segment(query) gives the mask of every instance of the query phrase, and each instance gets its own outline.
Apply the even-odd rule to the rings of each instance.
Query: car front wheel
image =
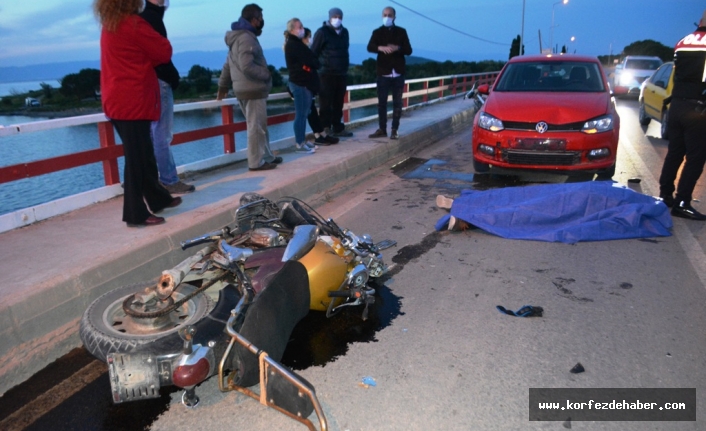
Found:
[[[480,162],[475,159],[473,159],[473,167],[475,172],[478,173],[486,173],[490,170],[490,166],[489,164]]]
[[[641,125],[646,126],[650,123],[651,119],[647,114],[646,115],[644,101],[641,101],[639,105],[638,117]]]

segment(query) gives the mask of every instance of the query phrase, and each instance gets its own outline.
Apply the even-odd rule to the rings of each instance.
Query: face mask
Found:
[[[392,26],[393,22],[393,19],[390,17],[383,17],[382,21],[384,26],[387,27],[388,27]]]
[[[339,18],[332,18],[330,22],[331,22],[331,25],[335,28],[339,28],[342,24],[341,19]]]
[[[259,26],[258,25],[258,29],[261,31],[264,28],[265,22],[264,18],[261,18],[261,22]]]
[[[297,33],[297,37],[300,39],[303,39],[305,34],[305,30],[303,29],[299,29]]]

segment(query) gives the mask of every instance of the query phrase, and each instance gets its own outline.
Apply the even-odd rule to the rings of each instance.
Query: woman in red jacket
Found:
[[[160,118],[160,95],[157,77],[153,67],[171,61],[172,49],[168,40],[160,35],[143,19],[137,15],[143,4],[143,0],[95,0],[95,12],[102,26],[100,43],[101,51],[101,95],[104,113],[111,120],[123,143],[125,160],[123,220],[130,227],[154,225],[164,223],[164,218],[153,215],[168,207],[175,207],[181,203],[181,198],[171,196],[169,192],[159,184],[157,167],[150,135],[150,123]]]

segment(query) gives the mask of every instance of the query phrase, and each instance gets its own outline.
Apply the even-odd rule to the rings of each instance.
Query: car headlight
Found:
[[[479,118],[479,126],[484,129],[491,131],[496,132],[504,130],[504,126],[502,121],[482,111]]]
[[[621,85],[625,86],[631,83],[634,79],[634,77],[632,73],[627,72],[623,72],[620,76],[620,80],[619,80]]]
[[[611,115],[607,115],[586,122],[583,126],[581,132],[588,134],[593,134],[613,130],[613,119]]]

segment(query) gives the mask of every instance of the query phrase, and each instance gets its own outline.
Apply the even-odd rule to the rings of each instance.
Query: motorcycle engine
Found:
[[[255,244],[259,245],[263,247],[271,247],[281,245],[280,242],[278,233],[274,230],[270,228],[257,228],[252,231],[250,237],[249,241]]]

